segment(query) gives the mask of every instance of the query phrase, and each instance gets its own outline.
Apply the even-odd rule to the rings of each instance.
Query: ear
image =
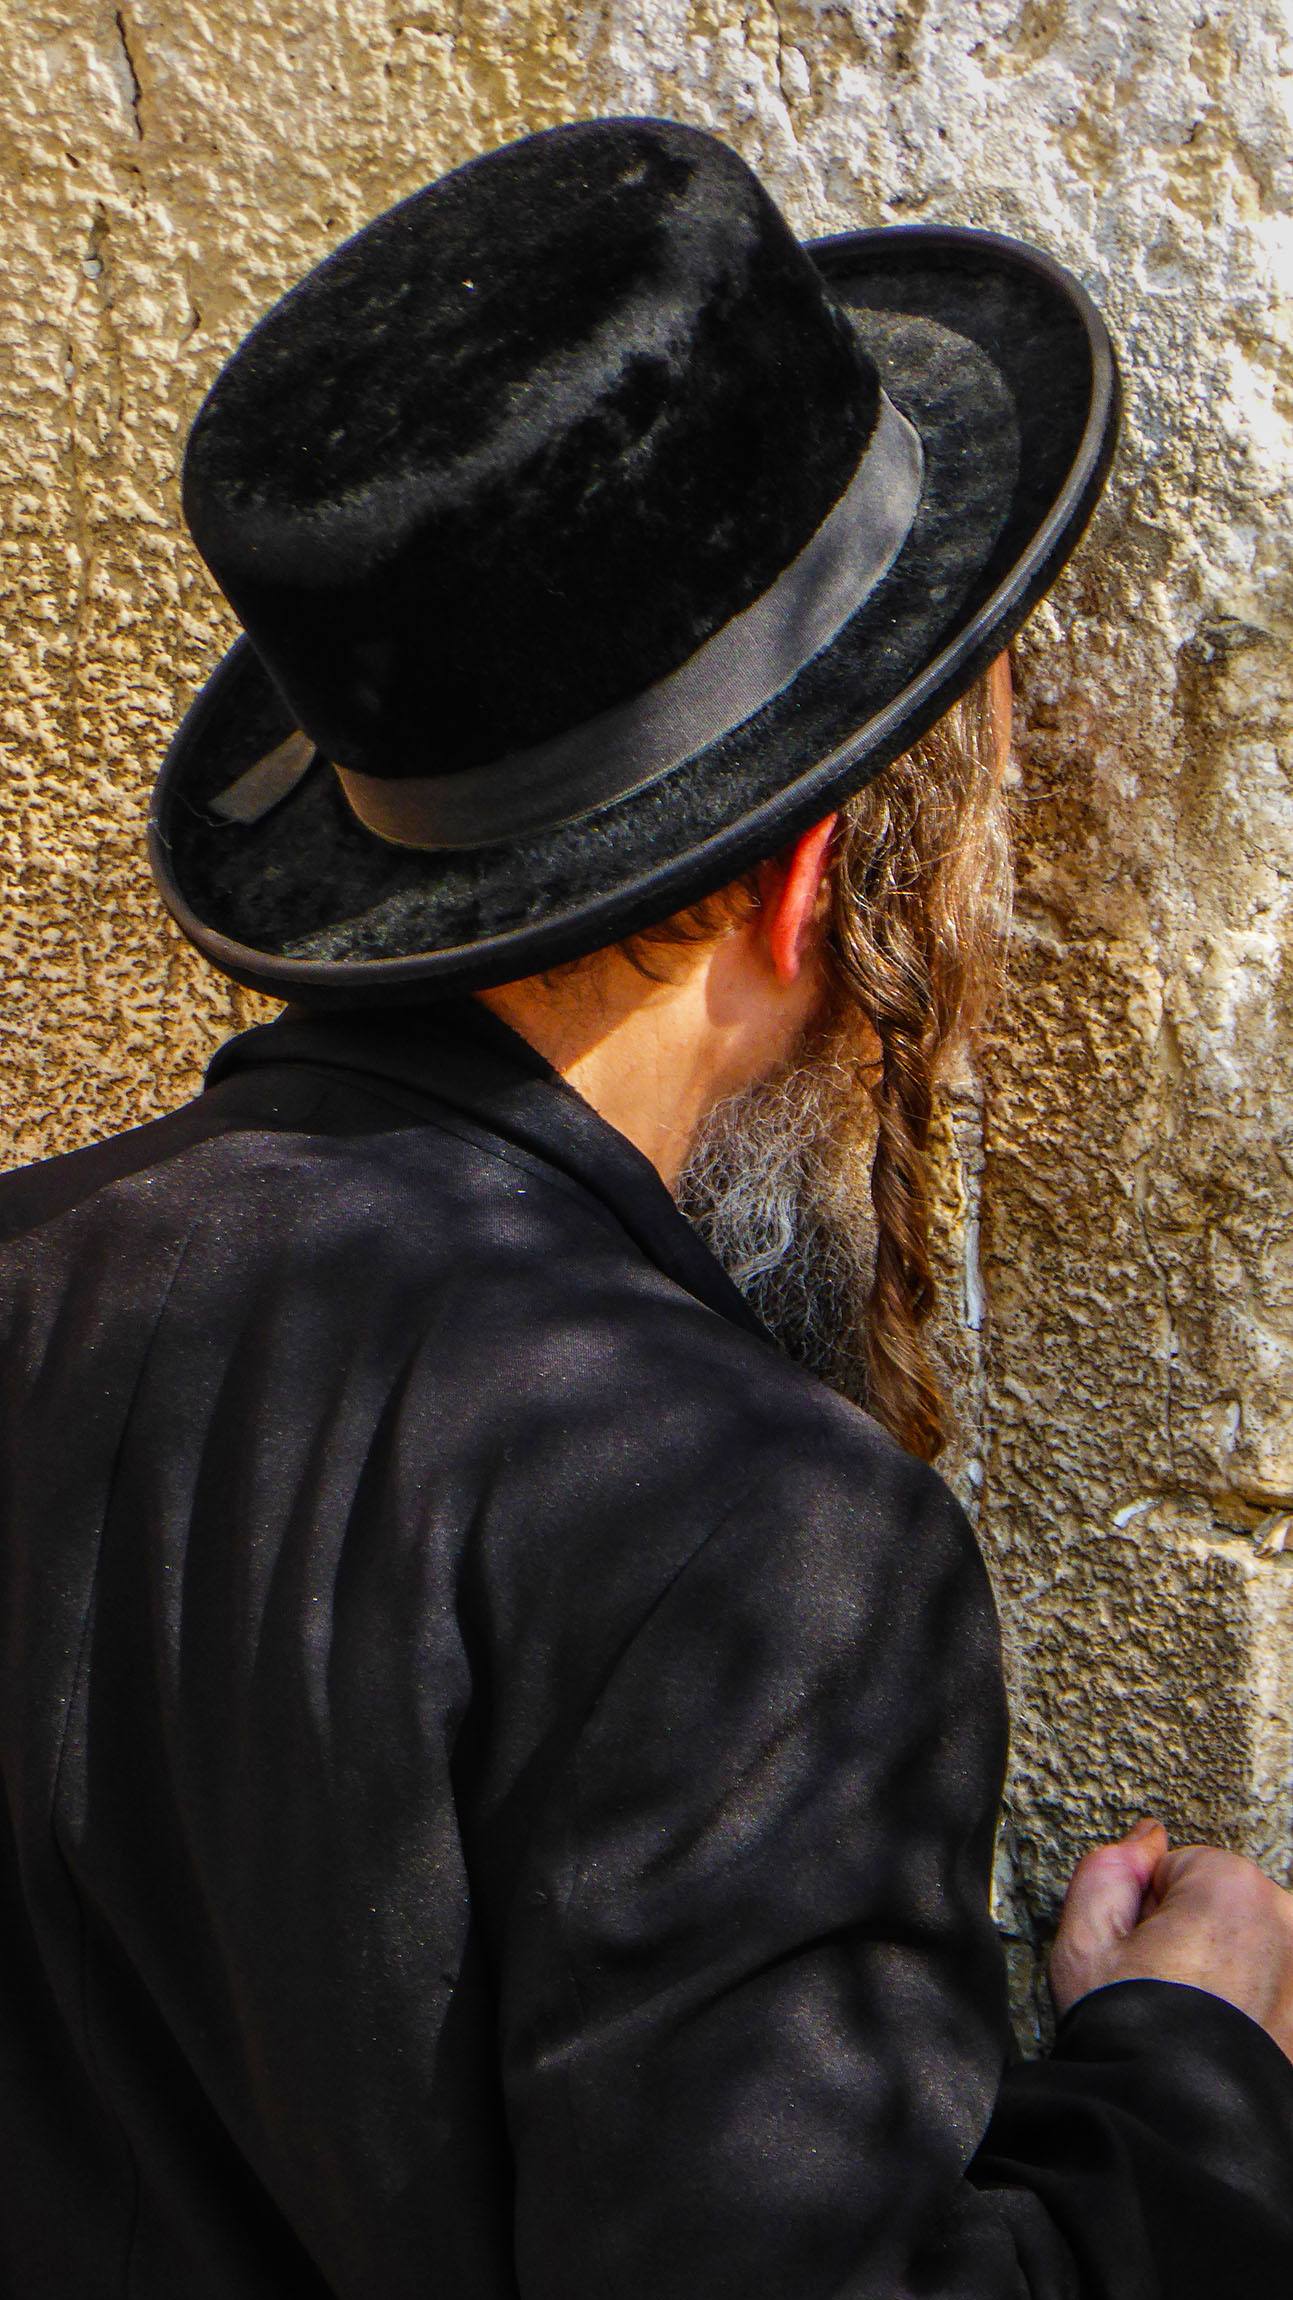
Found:
[[[805,833],[782,854],[759,866],[759,888],[762,906],[759,923],[762,938],[778,980],[787,985],[797,980],[810,946],[829,862],[831,839],[838,817],[834,812]]]

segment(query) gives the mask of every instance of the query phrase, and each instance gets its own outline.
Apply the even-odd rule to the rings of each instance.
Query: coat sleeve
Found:
[[[939,1479],[903,1455],[869,1441],[864,1460],[770,1457],[726,1518],[691,1555],[626,1645],[587,1717],[572,1764],[535,1836],[504,1935],[499,1994],[504,2091],[516,2167],[516,2260],[522,2300],[1047,2300],[1147,2300],[1287,2284],[1293,2249],[1293,2067],[1245,2016],[1200,1992],[1146,1982],[1101,1991],[1073,2010],[1048,2063],[1009,2069],[1003,1964],[988,1913],[987,1882],[1004,1750],[1004,1708],[992,1602],[970,1529]]]

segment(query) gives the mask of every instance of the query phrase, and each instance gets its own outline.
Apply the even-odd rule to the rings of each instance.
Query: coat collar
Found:
[[[365,1079],[395,1085],[427,1106],[428,1117],[447,1104],[482,1127],[559,1169],[601,1199],[641,1250],[665,1273],[718,1313],[775,1346],[771,1336],[678,1207],[653,1165],[627,1138],[605,1121],[529,1043],[477,1000],[462,996],[433,1006],[317,1012],[290,1007],[278,1018],[229,1040],[219,1049],[205,1072],[207,1088],[255,1065],[303,1065],[343,1072],[361,1087]]]

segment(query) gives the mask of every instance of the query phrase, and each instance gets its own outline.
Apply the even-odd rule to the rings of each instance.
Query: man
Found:
[[[179,733],[158,787],[153,854],[167,901],[217,963],[298,1003],[220,1051],[197,1104],[4,1184],[4,1778],[0,2257],[12,2293],[690,2296],[1210,2295],[1274,2283],[1293,2260],[1293,1929],[1287,1899],[1246,1863],[1145,1830],[1079,1869],[1055,1963],[1061,2034],[1049,2062],[1012,2068],[986,1883],[1005,1739],[992,1607],[969,1529],[934,1472],[774,1344],[669,1193],[714,1109],[848,1034],[843,985],[877,977],[851,1051],[874,1075],[884,1157],[877,1252],[892,1282],[878,1352],[920,1420],[919,1103],[957,1003],[918,889],[866,831],[867,791],[896,793],[923,737],[995,656],[1081,531],[1111,450],[1115,387],[1104,334],[1080,291],[1042,257],[972,233],[861,234],[806,252],[735,157],[693,130],[630,120],[558,130],[472,165],[370,226],[271,312],[215,385],[185,465],[189,522],[248,627]],[[874,910],[837,908],[855,849]]]

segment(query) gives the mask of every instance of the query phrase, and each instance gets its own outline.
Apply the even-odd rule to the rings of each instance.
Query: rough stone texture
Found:
[[[992,1556],[1006,1620],[1016,1712],[1014,1776],[1000,1892],[1028,2009],[1030,1956],[1074,1855],[1148,1805],[1178,1830],[1250,1848],[1282,1876],[1293,1840],[1293,1556],[1280,1548],[1293,1510],[1293,992],[1286,962],[1293,902],[1293,795],[1283,645],[1290,623],[1290,118],[1290,17],[1278,0],[1219,6],[1128,0],[611,0],[610,6],[418,0],[8,0],[0,143],[4,244],[5,863],[4,1154],[13,1161],[84,1140],[180,1100],[226,1028],[252,1014],[161,922],[139,847],[146,791],[168,731],[232,626],[178,530],[175,477],[181,435],[222,355],[276,292],[353,226],[447,165],[523,130],[598,111],[661,111],[717,129],[746,152],[805,232],[935,216],[1016,230],[1048,244],[1093,286],[1120,338],[1130,383],[1127,441],[1112,496],[1067,578],[1020,648],[1019,909],[1014,993],[986,1062],[949,1100],[943,1196],[966,1437],[956,1469]]]

